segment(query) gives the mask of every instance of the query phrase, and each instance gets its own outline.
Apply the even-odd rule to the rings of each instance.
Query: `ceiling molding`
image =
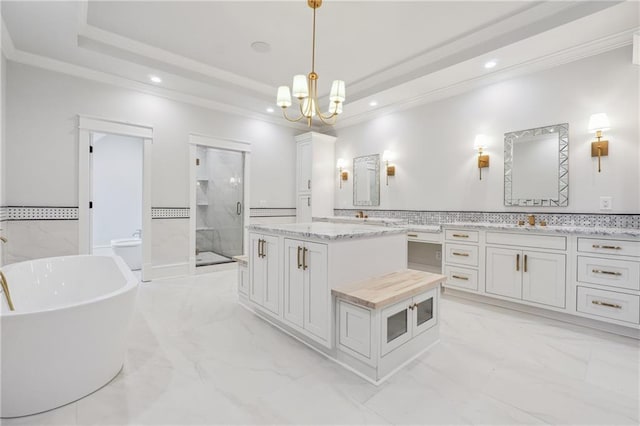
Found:
[[[123,88],[188,104],[216,111],[270,123],[275,125],[303,130],[309,129],[299,123],[291,123],[270,115],[262,114],[243,108],[159,87],[150,88],[148,84],[142,83],[129,79],[103,72],[23,51],[14,48],[10,55],[6,55],[8,60],[18,63],[93,81]]]
[[[341,119],[333,128],[342,129],[389,114],[413,108],[450,97],[498,82],[541,71],[600,54],[626,46],[631,45],[633,35],[640,28],[634,28],[556,52],[510,66],[489,74],[453,83],[447,86],[425,92],[411,98],[401,100],[384,105],[379,108],[348,116],[341,115]]]

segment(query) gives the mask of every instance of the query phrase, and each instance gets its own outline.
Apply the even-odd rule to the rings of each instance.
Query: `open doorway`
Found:
[[[133,271],[140,271],[142,267],[142,241],[144,237],[142,230],[143,192],[143,152],[144,142],[142,138],[95,132],[90,134],[92,139],[91,174],[91,209],[92,219],[91,246],[92,254],[119,255]]]
[[[135,270],[140,267],[140,277],[142,281],[150,281],[152,272],[151,255],[152,238],[151,219],[151,163],[153,139],[153,129],[148,126],[84,116],[78,116],[78,123],[78,198],[79,254],[110,254],[114,252],[122,257]],[[141,251],[141,261],[137,260]]]

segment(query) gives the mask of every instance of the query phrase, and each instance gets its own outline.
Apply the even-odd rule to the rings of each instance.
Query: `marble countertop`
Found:
[[[368,238],[406,233],[406,229],[395,227],[388,227],[363,224],[339,223],[325,222],[314,222],[310,223],[280,224],[257,224],[248,226],[249,231],[253,231],[302,238],[308,238],[324,240],[336,240]]]
[[[387,218],[373,217],[363,218],[347,216],[328,216],[324,217],[313,217],[313,222],[347,223],[355,223],[388,226],[397,226],[406,225],[407,221],[403,219]]]
[[[414,270],[404,270],[377,277],[364,281],[332,289],[332,294],[336,296],[354,303],[363,306],[373,309],[378,309],[395,303],[437,287],[446,280],[446,276],[432,273]]]
[[[613,228],[595,227],[575,226],[567,225],[557,226],[523,225],[499,223],[488,223],[468,222],[466,223],[451,223],[443,224],[442,227],[459,228],[466,228],[492,230],[521,231],[534,233],[557,234],[573,234],[594,236],[640,237],[640,229],[630,228]]]

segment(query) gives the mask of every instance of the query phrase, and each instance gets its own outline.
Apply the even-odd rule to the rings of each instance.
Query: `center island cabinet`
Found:
[[[239,302],[267,321],[314,349],[372,382],[376,385],[438,340],[438,305],[440,285],[447,277],[426,272],[407,270],[407,253],[406,230],[400,228],[344,223],[313,222],[279,225],[250,225],[246,273],[239,275],[248,277],[238,284]]]

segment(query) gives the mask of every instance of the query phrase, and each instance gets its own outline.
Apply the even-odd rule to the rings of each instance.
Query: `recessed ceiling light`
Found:
[[[256,41],[252,43],[251,44],[251,48],[256,52],[261,53],[265,53],[270,51],[271,47],[269,43],[261,41]]]
[[[266,110],[267,112],[272,113],[274,112],[274,108],[270,107],[269,106]]]
[[[161,83],[162,81],[163,80],[159,77],[155,75],[150,75],[149,78],[151,82],[156,83]]]
[[[374,107],[378,105],[378,102],[374,100],[373,100],[369,102],[369,106]]]
[[[497,64],[498,63],[494,60],[492,60],[485,63],[484,66],[486,69],[490,69],[496,66]]]

